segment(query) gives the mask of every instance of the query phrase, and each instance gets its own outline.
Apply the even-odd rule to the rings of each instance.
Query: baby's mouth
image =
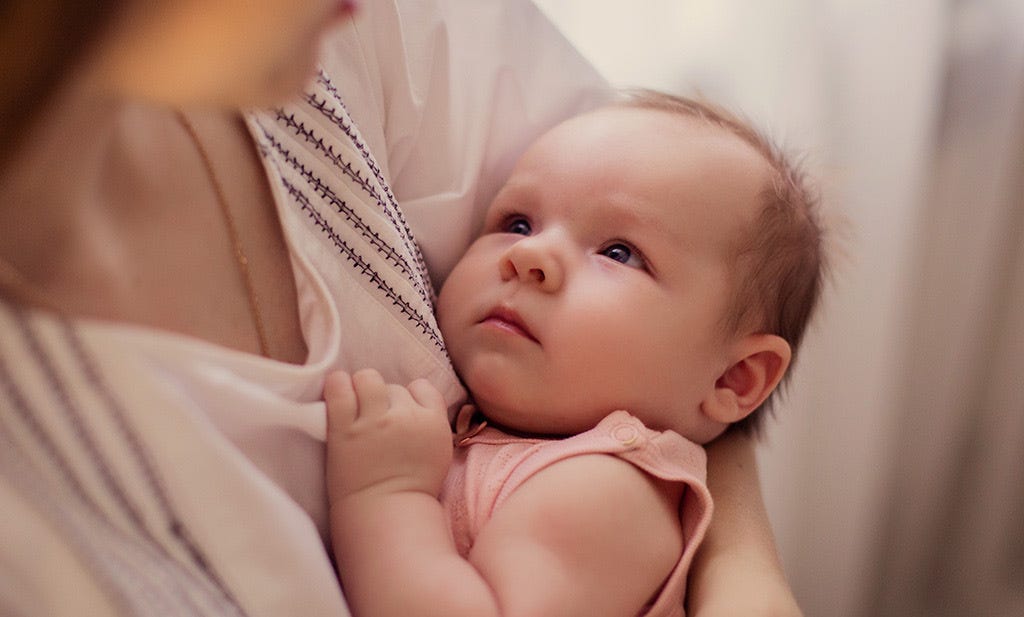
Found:
[[[496,307],[479,323],[487,324],[523,337],[535,342],[539,342],[520,317],[513,309],[506,307]]]

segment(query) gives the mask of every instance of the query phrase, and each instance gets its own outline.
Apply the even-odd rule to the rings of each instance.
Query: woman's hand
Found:
[[[419,491],[437,497],[452,458],[452,439],[442,395],[425,379],[416,380],[407,387],[386,383],[376,370],[364,369],[351,376],[340,371],[327,376],[324,392],[328,418],[327,437],[327,487],[331,503],[358,494],[377,494],[410,491]]]
[[[690,570],[687,599],[687,612],[690,617],[802,617],[802,613],[785,578],[778,556],[761,492],[753,440],[741,434],[729,433],[708,446],[708,484],[715,503],[715,516]]]

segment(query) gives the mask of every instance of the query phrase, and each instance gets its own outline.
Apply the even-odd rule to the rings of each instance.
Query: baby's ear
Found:
[[[702,404],[702,410],[709,419],[724,424],[731,424],[744,418],[752,412],[767,398],[780,382],[791,361],[792,355],[790,345],[779,336],[768,334],[753,334],[745,337],[736,344],[732,356],[735,360],[717,380],[714,391]]]

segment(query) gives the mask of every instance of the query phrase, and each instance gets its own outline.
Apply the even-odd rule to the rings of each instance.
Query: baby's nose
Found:
[[[518,279],[521,283],[535,285],[546,291],[553,291],[558,289],[562,283],[564,268],[557,253],[558,249],[552,243],[552,239],[543,239],[536,236],[532,236],[518,241],[509,248],[502,261],[501,266],[502,279],[507,280]]]

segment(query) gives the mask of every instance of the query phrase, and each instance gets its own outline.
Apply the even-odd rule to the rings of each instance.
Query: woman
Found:
[[[256,8],[235,0],[70,3],[27,1],[8,3],[0,26],[3,68],[0,180],[0,501],[5,515],[0,525],[0,612],[7,614],[347,614],[325,550],[322,379],[330,368],[378,367],[390,381],[429,377],[455,406],[464,394],[451,371],[431,313],[429,273],[440,280],[472,235],[481,207],[522,144],[544,127],[597,101],[600,81],[531,6],[516,2],[369,2],[352,22],[350,2],[266,0]],[[780,573],[760,502],[750,443],[734,437],[712,451],[711,486],[719,500],[718,520],[695,571],[690,606],[692,615],[798,614]],[[277,105],[275,110],[240,114],[232,110]],[[749,589],[749,610],[734,590]]]

